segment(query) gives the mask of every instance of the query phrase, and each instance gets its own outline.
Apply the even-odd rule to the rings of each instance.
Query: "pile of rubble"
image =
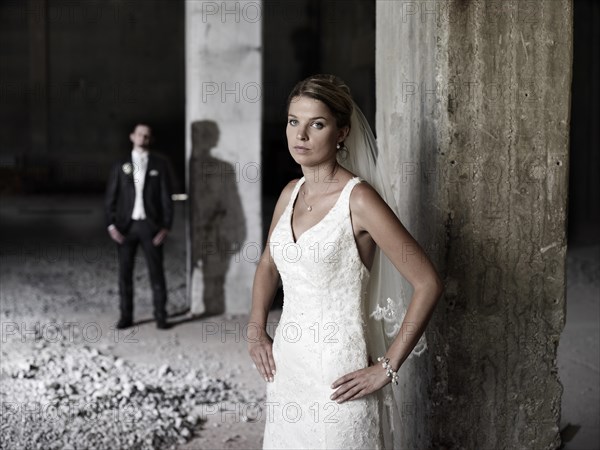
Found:
[[[136,365],[88,346],[68,347],[61,342],[38,341],[34,346],[36,352],[29,358],[2,374],[2,421],[0,433],[0,449],[26,448],[31,449],[114,449],[121,448],[144,449],[168,449],[187,442],[197,435],[206,419],[199,411],[199,405],[254,404],[263,399],[249,398],[232,383],[208,376],[196,370],[186,372],[164,365],[159,368]]]

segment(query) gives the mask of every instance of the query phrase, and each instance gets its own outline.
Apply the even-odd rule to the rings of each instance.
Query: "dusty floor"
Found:
[[[565,449],[580,450],[600,450],[600,245],[589,245],[573,244],[568,248],[567,265],[567,301],[566,324],[559,343],[557,361],[559,369],[559,376],[563,386],[561,425],[561,430],[566,430],[563,434]]]
[[[185,252],[183,242],[183,210],[178,208],[175,228],[165,248],[165,261],[172,329],[158,331],[152,318],[152,305],[145,262],[140,250],[136,261],[135,284],[135,327],[124,331],[114,330],[114,323],[118,318],[116,274],[117,261],[113,246],[104,233],[100,199],[90,200],[53,198],[24,202],[3,199],[0,208],[1,227],[0,298],[2,327],[0,391],[4,408],[3,425],[16,416],[23,426],[16,434],[28,435],[34,430],[36,401],[22,395],[49,380],[12,378],[35,356],[40,354],[39,343],[49,348],[64,344],[63,351],[73,353],[77,350],[95,348],[105,355],[120,357],[141,374],[166,365],[172,370],[184,374],[194,371],[231,384],[230,400],[189,406],[189,412],[200,420],[197,436],[176,449],[245,449],[261,447],[264,418],[255,404],[264,399],[264,382],[258,375],[246,350],[245,334],[246,316],[223,315],[206,318],[192,318],[185,314]],[[26,448],[5,440],[7,429],[2,429],[0,448]],[[47,440],[40,448],[70,448],[58,440],[51,445]],[[40,401],[42,412],[38,417],[53,418]],[[271,320],[278,320],[277,310]]]
[[[151,374],[168,365],[174,389],[188,389],[199,380],[210,388],[202,393],[218,399],[221,394],[214,386],[227,385],[228,400],[194,405],[188,396],[177,399],[180,410],[166,413],[199,419],[188,442],[172,445],[178,449],[248,449],[261,447],[264,417],[254,405],[264,399],[264,385],[247,354],[244,338],[245,315],[225,315],[200,319],[186,316],[183,210],[178,208],[175,228],[166,245],[165,261],[169,294],[169,309],[174,328],[159,331],[152,320],[151,298],[144,259],[140,254],[137,260],[135,308],[136,327],[128,332],[116,332],[113,326],[118,317],[116,279],[116,256],[103,227],[101,198],[53,198],[2,199],[0,206],[0,316],[2,323],[0,389],[3,416],[0,428],[0,448],[27,448],[5,440],[8,425],[21,424],[16,434],[28,439],[35,430],[30,412],[26,411],[38,391],[48,390],[53,381],[36,379],[38,375],[62,377],[68,375],[59,368],[34,371],[28,363],[52,350],[65,353],[67,358],[76,359],[82,351],[93,359],[111,358],[111,366],[126,365],[132,374]],[[600,376],[599,369],[600,267],[599,246],[572,245],[569,249],[567,322],[559,348],[559,374],[564,387],[561,429],[567,427],[565,449],[582,450],[600,448]],[[57,435],[54,442],[37,448],[76,448],[63,445],[69,439]],[[140,401],[145,401],[157,386],[143,386],[136,391]],[[269,322],[276,323],[279,314],[275,312]],[[152,448],[139,441],[137,448]],[[90,427],[99,426],[97,419]],[[44,360],[47,365],[53,357]]]

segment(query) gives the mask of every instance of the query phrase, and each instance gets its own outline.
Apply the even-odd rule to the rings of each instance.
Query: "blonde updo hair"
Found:
[[[288,111],[293,98],[302,96],[312,98],[323,102],[329,108],[336,120],[337,128],[351,127],[351,117],[353,110],[353,102],[350,89],[342,79],[334,75],[326,74],[317,74],[309,77],[299,82],[292,90],[287,101],[287,109]]]

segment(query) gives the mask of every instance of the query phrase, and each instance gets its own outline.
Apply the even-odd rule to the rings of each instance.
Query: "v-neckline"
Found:
[[[336,208],[344,193],[350,183],[355,177],[348,180],[348,181],[340,193],[335,203],[323,217],[317,222],[306,230],[299,236],[295,239],[295,234],[293,226],[293,221],[295,205],[297,201],[299,194],[300,189],[306,180],[303,176],[299,182],[300,184],[297,189],[295,197],[291,201],[291,208],[289,220],[289,226],[291,234],[292,242],[296,245],[304,235],[312,230],[324,221],[332,212]]]

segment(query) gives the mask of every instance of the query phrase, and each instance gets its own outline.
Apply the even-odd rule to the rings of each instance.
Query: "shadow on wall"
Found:
[[[190,181],[191,259],[191,313],[206,316],[220,314],[225,311],[225,281],[231,258],[238,252],[246,238],[246,224],[237,184],[235,168],[232,164],[211,156],[211,150],[217,146],[220,134],[219,127],[213,120],[196,121],[191,124],[192,150],[190,164]]]

